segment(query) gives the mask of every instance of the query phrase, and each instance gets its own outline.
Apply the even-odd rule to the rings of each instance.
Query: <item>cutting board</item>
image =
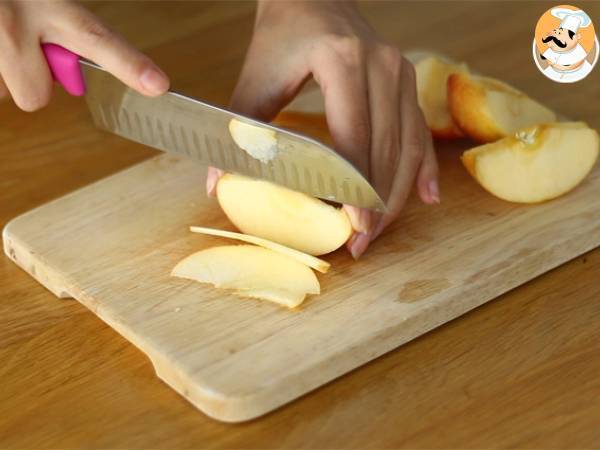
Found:
[[[258,417],[463,314],[600,244],[600,171],[599,167],[573,192],[557,200],[534,206],[517,205],[498,200],[481,189],[462,168],[458,156],[470,143],[437,144],[441,171],[442,204],[428,207],[412,196],[399,220],[357,263],[342,249],[326,257],[333,267],[327,275],[319,274],[323,294],[308,299],[298,310],[289,310],[274,304],[234,296],[201,284],[168,276],[175,263],[193,252],[232,241],[189,233],[190,224],[233,230],[215,201],[204,194],[205,169],[193,162],[168,155],[158,156],[29,212],[11,221],[3,231],[4,251],[15,262],[60,298],[75,298],[150,357],[158,376],[208,416],[234,423]],[[318,98],[305,96],[296,106],[305,110],[318,109]]]

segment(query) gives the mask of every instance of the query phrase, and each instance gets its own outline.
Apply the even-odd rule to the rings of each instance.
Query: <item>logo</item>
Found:
[[[592,21],[585,11],[576,7],[568,5],[561,5],[550,9],[543,14],[537,22],[533,44],[533,58],[539,70],[548,78],[559,83],[572,83],[584,79],[593,69],[598,59],[600,48]]]

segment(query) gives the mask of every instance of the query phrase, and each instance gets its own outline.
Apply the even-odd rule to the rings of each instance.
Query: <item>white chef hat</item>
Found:
[[[560,28],[566,29],[576,33],[580,27],[585,28],[591,24],[591,20],[589,16],[582,10],[573,10],[565,8],[553,8],[550,13],[555,17],[561,19]]]

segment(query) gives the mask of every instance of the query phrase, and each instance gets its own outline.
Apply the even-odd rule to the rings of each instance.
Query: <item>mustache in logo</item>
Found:
[[[544,38],[542,40],[543,43],[547,43],[551,41],[553,41],[557,46],[561,48],[565,48],[567,45],[566,43],[562,42],[557,38],[555,36],[551,36],[551,35]]]

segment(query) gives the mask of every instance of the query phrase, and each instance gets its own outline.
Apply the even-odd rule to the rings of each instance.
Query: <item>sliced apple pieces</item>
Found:
[[[315,256],[332,252],[343,245],[352,233],[352,228],[348,217],[343,209],[334,207],[320,200],[269,182],[232,174],[225,174],[217,184],[217,196],[220,206],[234,225],[244,233],[272,241]]]
[[[523,128],[540,123],[555,122],[557,117],[552,111],[511,86],[495,79],[471,75],[464,73],[454,73],[448,77],[448,103],[453,119],[464,132],[475,141],[485,143],[492,142],[510,135]]]
[[[218,288],[231,289],[241,296],[265,299],[292,308],[298,306],[305,298],[307,294],[320,294],[320,285],[313,271],[307,266],[290,257],[275,251],[254,245],[231,245],[209,248],[190,255],[178,263],[172,271],[172,276],[188,279],[211,284]]]
[[[322,273],[327,273],[331,265],[323,260],[313,256],[271,241],[254,236],[228,231],[196,226],[191,226],[190,231],[197,233],[221,237],[238,240],[257,245],[280,253],[288,256]]]
[[[591,171],[599,155],[599,134],[582,122],[540,124],[526,128],[509,137],[504,138],[493,143],[477,147],[467,151],[462,156],[462,161],[469,172],[484,188],[494,195],[505,200],[522,203],[534,203],[552,199],[564,194],[576,187]]]
[[[413,61],[416,73],[416,78],[418,101],[423,112],[428,126],[432,133],[433,137],[440,139],[455,139],[465,135],[453,120],[448,104],[447,85],[448,78],[453,74],[468,74],[467,64],[456,64],[442,57],[432,55],[428,56],[416,54],[407,58]]]

